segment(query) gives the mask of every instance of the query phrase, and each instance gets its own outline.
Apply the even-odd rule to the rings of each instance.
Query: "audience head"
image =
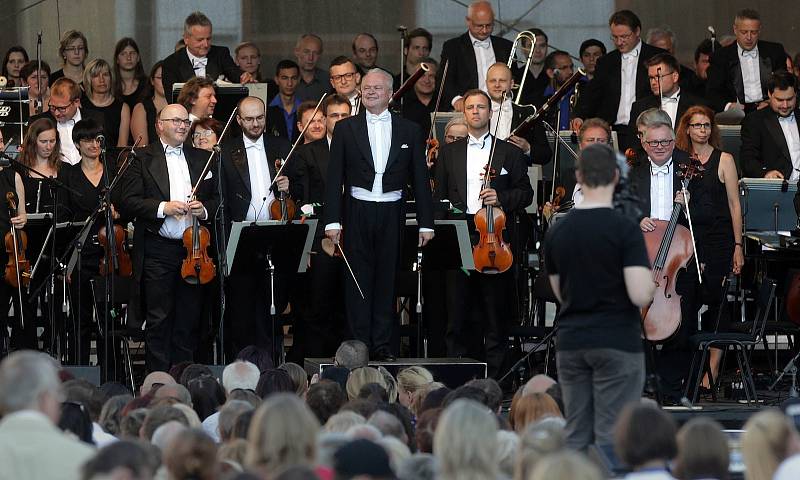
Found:
[[[94,445],[93,435],[92,437],[93,428],[92,421],[89,415],[88,410],[83,404],[70,401],[66,401],[61,404],[61,414],[58,423],[58,427],[63,431],[72,435],[82,442],[92,445]]]
[[[218,479],[217,448],[213,440],[201,430],[188,429],[178,433],[172,440],[164,452],[163,461],[170,478],[179,479],[213,480]]]
[[[123,416],[120,425],[120,431],[118,437],[121,439],[129,439],[136,440],[140,439],[140,431],[146,417],[149,412],[147,408],[138,408],[129,411],[127,414]]]
[[[398,394],[398,398],[401,404],[407,407],[411,405],[413,398],[413,394],[418,390],[433,381],[433,376],[429,370],[421,366],[412,366],[402,370],[397,374]]]
[[[480,41],[485,40],[490,37],[493,31],[494,22],[495,18],[491,3],[487,1],[474,1],[468,8],[465,19],[467,28],[471,36]]]
[[[121,440],[109,444],[97,451],[97,453],[86,462],[82,468],[81,479],[86,480],[92,480],[102,478],[129,479],[139,479],[143,480],[155,478],[159,465],[159,459],[153,448],[143,442],[130,440]]]
[[[417,451],[427,453],[432,453],[434,445],[434,437],[437,426],[443,410],[442,408],[432,408],[422,413],[417,419],[415,434],[415,442]]]
[[[436,457],[429,453],[416,453],[400,462],[396,472],[398,480],[435,480],[438,469],[438,463]]]
[[[353,426],[365,424],[367,419],[363,416],[353,411],[344,410],[334,414],[329,417],[324,426],[324,431],[332,433],[345,433]]]
[[[267,398],[269,395],[281,392],[286,392],[295,393],[296,389],[295,385],[291,377],[285,370],[275,369],[269,369],[261,374],[256,389],[256,394],[263,399]]]
[[[514,479],[527,479],[540,460],[546,456],[562,451],[566,445],[566,435],[563,424],[544,420],[533,424],[529,424],[521,434],[518,452],[514,470]]]
[[[186,17],[184,24],[183,40],[189,53],[196,57],[202,58],[206,57],[211,48],[212,34],[212,24],[209,18],[201,12],[195,11]]]
[[[737,12],[734,21],[733,30],[738,46],[744,50],[749,51],[753,49],[757,46],[760,34],[761,25],[761,21],[759,13],[752,9],[744,9]]]
[[[532,474],[528,478],[532,480],[568,479],[573,480],[600,480],[603,478],[601,473],[597,467],[593,463],[580,453],[569,451],[565,451],[548,456],[542,459],[533,470]]]
[[[635,471],[647,464],[658,461],[665,465],[677,455],[676,435],[677,429],[674,421],[671,416],[658,407],[639,403],[634,403],[624,408],[617,421],[615,428],[615,448],[619,459]]]
[[[256,365],[248,361],[241,360],[237,360],[226,366],[222,375],[222,384],[227,394],[237,389],[250,390],[255,391],[260,375],[260,371]]]
[[[247,402],[239,400],[229,400],[219,409],[218,430],[220,440],[223,444],[232,438],[232,437],[236,419],[241,414],[245,412],[254,411],[254,406]]]
[[[191,404],[201,420],[205,420],[209,416],[216,412],[219,407],[225,403],[226,397],[225,392],[222,387],[214,377],[205,375],[193,379],[189,381],[187,389],[191,395]]]
[[[317,418],[320,423],[324,425],[332,415],[336,413],[347,400],[345,396],[344,392],[338,383],[330,381],[321,381],[310,386],[305,397],[307,405]]]
[[[434,454],[438,457],[440,464],[440,475],[443,480],[458,479],[476,479],[497,478],[499,471],[497,463],[497,448],[496,433],[498,429],[497,418],[484,405],[465,399],[458,399],[445,409],[437,425],[434,437]]]
[[[515,406],[513,417],[513,424],[515,431],[520,432],[524,431],[527,426],[548,417],[564,418],[555,400],[546,393],[532,393],[525,395],[524,393]]]
[[[316,436],[320,427],[319,423],[307,406],[296,395],[283,393],[269,397],[255,412],[248,434],[248,443],[246,462],[249,467],[269,475],[287,467],[299,465],[313,465],[316,451]]]
[[[121,433],[122,411],[125,406],[133,397],[128,394],[114,396],[107,400],[103,406],[98,421],[99,425],[108,433],[118,437]]]
[[[172,406],[168,406],[164,405],[153,408],[148,411],[141,426],[140,436],[143,440],[150,441],[156,429],[160,426],[170,421],[176,421],[189,428],[189,422],[186,416],[183,412]]]
[[[190,113],[199,118],[211,117],[213,115],[217,100],[213,81],[206,77],[193,77],[184,84],[177,99],[177,103],[181,104]]]
[[[639,44],[641,35],[641,22],[637,15],[629,10],[620,10],[611,15],[608,22],[611,33],[612,40],[617,49],[623,54],[631,52]]]
[[[317,68],[317,64],[323,51],[323,42],[321,38],[314,34],[303,34],[298,40],[294,48],[294,53],[297,63],[302,71],[307,72],[313,72]]]
[[[178,421],[172,420],[161,425],[154,431],[150,442],[153,446],[157,447],[161,452],[165,452],[168,447],[170,442],[177,436],[177,434],[187,429],[188,427]]]
[[[394,477],[391,467],[389,455],[385,449],[375,442],[365,439],[356,439],[338,449],[334,455],[334,468],[336,480],[363,479],[390,479]]]
[[[707,478],[713,478],[723,480],[728,478],[730,455],[728,440],[720,424],[710,418],[698,417],[689,421],[680,428],[677,435],[678,454],[675,461],[674,470],[678,478],[694,479]]]
[[[491,411],[499,414],[503,397],[502,389],[496,380],[492,378],[485,378],[483,379],[476,379],[467,383],[468,386],[476,388],[483,391],[486,396],[486,400],[485,404]]]
[[[362,387],[369,383],[375,383],[386,389],[387,387],[384,376],[376,368],[370,367],[359,367],[352,370],[348,378],[346,391],[350,400],[358,398]]]
[[[352,370],[356,368],[368,366],[369,360],[369,350],[365,343],[359,340],[346,340],[341,343],[335,354],[334,361],[334,365]]]
[[[177,383],[173,383],[169,384],[166,384],[156,388],[153,394],[154,402],[163,401],[164,398],[171,403],[182,403],[186,405],[192,406],[192,395],[186,387]]]
[[[759,479],[770,479],[782,461],[788,457],[800,451],[800,442],[797,431],[790,419],[777,409],[770,409],[761,411],[751,416],[745,424],[740,443],[748,478]]]
[[[11,353],[0,362],[0,413],[4,416],[22,410],[33,410],[41,412],[49,418],[53,423],[57,422],[60,416],[60,406],[63,396],[55,362],[52,358],[42,353],[26,350],[22,350]]]

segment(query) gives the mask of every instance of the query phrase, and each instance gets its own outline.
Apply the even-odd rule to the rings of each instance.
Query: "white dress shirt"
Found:
[[[76,123],[82,119],[80,108],[78,108],[73,118],[62,122],[57,122],[57,130],[59,134],[61,146],[61,159],[65,162],[74,165],[80,162],[81,158],[80,154],[72,139],[72,132]]]
[[[673,185],[673,162],[671,157],[665,164],[660,167],[656,165],[650,159],[650,174],[651,178],[650,191],[651,208],[649,218],[668,221],[671,216],[674,204]]]
[[[488,68],[496,62],[496,59],[492,43],[491,36],[485,40],[481,41],[477,39],[468,32],[469,40],[472,45],[477,67],[477,82],[478,88],[488,93],[488,89],[486,85],[486,77]],[[457,94],[450,103],[454,106],[456,102],[463,97]]]
[[[349,99],[351,107],[351,116],[354,116],[358,114],[360,109],[361,98],[357,91],[354,91],[352,95]]]
[[[665,111],[669,116],[672,122],[673,130],[676,126],[677,120],[677,114],[678,106],[680,99],[680,88],[675,93],[669,96],[666,96],[661,99],[661,109]]]
[[[505,141],[510,135],[513,116],[513,109],[511,99],[507,99],[501,104],[492,100],[491,105],[492,112],[490,120],[490,132],[496,134],[497,138]],[[498,115],[500,120],[499,127],[497,123]]]
[[[492,139],[488,132],[479,138],[476,138],[469,134],[467,140],[467,158],[466,173],[467,193],[466,197],[467,201],[467,214],[474,214],[483,207],[483,203],[480,197],[480,193],[483,188],[483,184],[485,167],[488,162],[492,143]]]
[[[244,220],[253,221],[269,220],[269,205],[275,198],[273,191],[269,189],[272,180],[266,154],[263,136],[254,141],[243,135],[244,144],[247,155],[249,175],[250,175],[251,203]]]
[[[620,100],[615,124],[626,125],[630,122],[630,113],[632,105],[636,99],[636,80],[639,56],[641,51],[642,42],[640,40],[636,47],[631,51],[622,55],[621,62],[621,87]]]
[[[795,116],[793,113],[787,117],[778,117],[781,129],[786,140],[791,159],[793,169],[790,177],[787,181],[796,182],[800,177],[800,150],[800,134]]]
[[[207,57],[197,57],[192,54],[187,47],[186,52],[191,64],[194,71],[194,75],[200,77],[206,77],[206,70],[208,59]]]
[[[572,197],[573,205],[576,206],[580,205],[584,199],[584,195],[582,191],[582,187],[580,183],[576,183],[572,193]]]
[[[171,147],[162,142],[161,144],[165,152],[169,181],[170,201],[188,202],[193,188],[187,162],[182,147]],[[185,229],[192,225],[191,212],[184,215],[172,215],[166,216],[164,212],[166,201],[162,201],[159,205],[157,213],[157,218],[166,218],[159,232],[161,236],[172,239],[182,239]]]
[[[763,101],[763,93],[761,84],[759,64],[759,54],[757,46],[749,51],[745,51],[737,43],[737,48],[739,57],[744,89],[745,103],[753,103]]]
[[[353,186],[350,194],[355,198],[363,201],[380,202],[392,202],[400,200],[402,196],[402,190],[387,192],[383,191],[382,179],[387,165],[389,152],[391,145],[392,128],[391,115],[387,109],[380,114],[376,115],[366,111],[366,118],[369,140],[375,171],[373,185],[371,190]]]

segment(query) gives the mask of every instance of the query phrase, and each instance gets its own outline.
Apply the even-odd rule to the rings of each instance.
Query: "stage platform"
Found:
[[[445,384],[450,388],[455,388],[473,379],[480,378],[486,378],[487,364],[473,359],[465,358],[399,358],[393,362],[380,362],[370,361],[369,366],[373,367],[382,366],[388,370],[391,374],[396,376],[398,372],[411,366],[421,366],[431,371],[435,379]],[[308,375],[321,374],[325,369],[333,366],[333,358],[305,358],[304,367]]]

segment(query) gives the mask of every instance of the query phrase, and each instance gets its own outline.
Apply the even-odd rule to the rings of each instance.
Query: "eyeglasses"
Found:
[[[75,100],[71,100],[67,105],[63,106],[57,106],[50,103],[49,107],[51,111],[55,112],[56,113],[65,113],[67,109],[68,109],[73,105],[74,101]]]
[[[688,125],[693,129],[698,130],[703,129],[708,130],[712,127],[711,123],[692,123]]]
[[[362,91],[366,93],[367,92],[373,91],[378,93],[383,92],[386,88],[387,87],[381,85],[377,85],[375,86],[362,86]]]
[[[201,131],[197,129],[193,135],[193,138],[205,138],[210,137],[215,133],[211,130],[205,130]]]
[[[177,118],[160,119],[160,121],[167,122],[167,121],[171,122],[174,127],[178,128],[182,126],[187,127],[191,126],[191,121],[188,119],[179,118],[175,117]]]
[[[454,135],[447,134],[446,136],[445,134],[445,143],[452,143],[459,140],[466,138],[466,136],[462,136]]]
[[[675,141],[672,139],[665,139],[661,140],[643,141],[649,146],[654,148],[660,145],[662,147],[667,147],[673,143]]]
[[[611,35],[610,37],[613,42],[615,42],[619,40],[624,41],[630,40],[633,36],[634,34],[635,33],[631,32],[626,34],[620,35]]]
[[[493,28],[493,23],[485,24],[475,24],[473,23],[472,25],[474,29],[479,30],[492,30]]]
[[[87,49],[83,46],[71,46],[73,47],[68,47],[64,49],[65,52],[76,53],[81,53],[85,51]]]
[[[353,79],[357,72],[349,72],[349,73],[331,76],[331,79],[335,82],[339,82],[342,80],[350,81]]]
[[[669,73],[664,73],[660,75],[652,76],[648,76],[648,79],[651,81],[656,81],[660,79],[661,78],[663,78],[673,74],[674,72],[667,72]]]
[[[263,122],[265,119],[265,115],[263,114],[255,117],[239,117],[242,121],[244,123],[251,124],[257,122]]]

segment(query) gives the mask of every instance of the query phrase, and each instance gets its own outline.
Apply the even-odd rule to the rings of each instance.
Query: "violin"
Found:
[[[192,225],[185,230],[183,236],[183,244],[187,251],[187,257],[182,261],[181,272],[182,278],[188,283],[193,285],[209,283],[216,275],[216,268],[214,263],[208,254],[208,247],[210,244],[210,234],[208,228],[199,224],[198,216],[192,215]]]
[[[435,164],[438,154],[440,143],[436,138],[430,137],[426,142],[427,149],[426,156],[426,162],[429,169]]]
[[[26,259],[27,237],[25,232],[17,229],[12,223],[10,232],[5,235],[5,249],[8,256],[8,261],[5,271],[5,279],[6,283],[15,288],[19,289],[23,286],[27,287],[30,284],[31,270],[30,262]],[[14,192],[7,192],[6,199],[10,217],[16,216],[17,208],[17,204]]]
[[[653,302],[641,310],[645,337],[651,341],[662,341],[671,337],[679,329],[681,322],[681,297],[676,291],[676,281],[679,273],[687,268],[690,261],[696,253],[691,233],[689,229],[677,223],[683,206],[675,201],[669,221],[653,220],[656,225],[655,231],[643,232],[648,254],[652,267],[653,277],[656,287]],[[703,168],[697,160],[692,160],[679,175],[685,187],[692,178],[701,176]]]
[[[500,207],[485,204],[474,216],[475,228],[479,233],[479,241],[473,248],[473,258],[476,271],[487,274],[496,274],[506,272],[513,264],[513,254],[509,244],[503,240],[503,233],[506,223],[506,216]],[[491,155],[488,163],[485,167],[483,189],[490,188],[490,182],[496,172],[491,168]]]
[[[296,218],[297,210],[297,206],[293,199],[286,195],[286,192],[281,191],[276,199],[270,202],[269,206],[270,220],[291,221]],[[283,164],[283,160],[279,158],[275,160],[275,164],[276,172],[280,170]]]
[[[132,265],[127,244],[127,233],[123,227],[119,225],[113,225],[113,248],[116,250],[118,266],[117,272],[120,277],[130,277],[132,274]],[[114,270],[112,258],[112,254],[110,250],[106,226],[101,226],[97,234],[98,242],[103,247],[104,254],[99,263],[99,271],[101,276],[106,276],[112,273]]]

